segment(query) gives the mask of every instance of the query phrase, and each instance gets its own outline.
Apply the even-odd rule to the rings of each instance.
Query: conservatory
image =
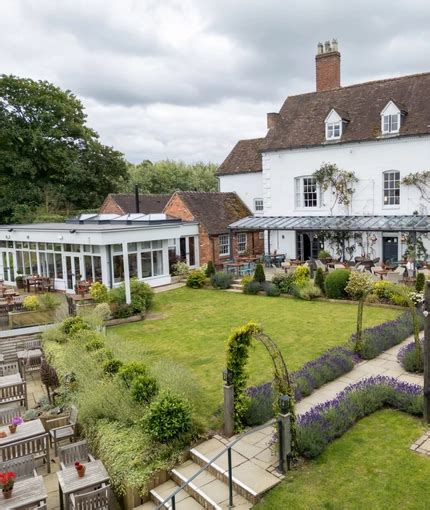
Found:
[[[170,283],[169,258],[176,257],[186,261],[191,267],[198,266],[199,257],[198,248],[198,224],[190,221],[184,221],[161,214],[131,214],[122,216],[113,214],[87,214],[63,223],[48,223],[0,226],[0,278],[7,284],[14,285],[17,275],[29,276],[35,274],[50,278],[55,289],[73,293],[78,282],[82,280],[103,282],[109,289],[125,282],[126,294],[129,294],[129,278],[136,277],[154,287]]]

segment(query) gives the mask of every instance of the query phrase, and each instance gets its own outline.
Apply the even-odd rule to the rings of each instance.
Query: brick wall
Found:
[[[115,200],[109,194],[108,196],[105,200],[100,208],[99,212],[102,214],[124,214],[124,212],[119,206]]]
[[[316,55],[316,90],[317,92],[334,89],[340,87],[340,53],[336,51],[333,52],[320,54]]]

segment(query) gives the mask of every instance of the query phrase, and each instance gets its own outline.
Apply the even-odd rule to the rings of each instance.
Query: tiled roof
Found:
[[[242,140],[238,142],[224,161],[217,170],[217,175],[223,175],[241,173],[262,172],[262,167],[260,150],[262,147],[264,142],[264,138],[258,138],[256,139]]]
[[[178,196],[182,199],[196,220],[205,227],[209,235],[216,235],[228,232],[228,226],[232,223],[250,215],[252,213],[235,192],[228,192],[224,193],[220,192],[177,192]]]
[[[226,175],[253,172],[262,171],[261,152],[275,150],[290,149],[328,144],[382,139],[380,127],[380,113],[391,99],[403,112],[399,137],[430,134],[430,72],[395,78],[375,81],[319,92],[315,92],[288,97],[281,108],[276,126],[269,130],[265,138],[239,141],[218,169],[218,175]],[[335,109],[348,122],[343,130],[341,139],[336,142],[326,142],[325,137],[324,121],[331,109]]]
[[[172,194],[139,194],[139,212],[148,214],[151,213],[162,213]],[[135,194],[110,194],[110,196],[119,206],[125,214],[130,213],[136,213]]]

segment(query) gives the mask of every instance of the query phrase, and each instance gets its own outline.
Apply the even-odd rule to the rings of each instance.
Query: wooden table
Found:
[[[14,374],[4,376],[0,376],[0,386],[8,386],[8,385],[21,383],[22,381],[21,375],[18,373]]]
[[[84,464],[86,468],[85,474],[81,479],[78,475],[74,466],[67,467],[67,468],[57,472],[59,487],[60,508],[68,510],[70,503],[70,495],[75,492],[100,485],[109,481],[109,476],[103,464],[100,460],[96,460]]]
[[[0,450],[1,452],[1,447],[27,439],[40,436],[47,434],[44,427],[40,419],[35,419],[18,425],[15,433],[11,434],[9,430],[8,426],[1,426],[0,431],[7,433],[7,436],[2,438],[0,436]]]
[[[47,493],[44,485],[42,476],[38,476],[31,478],[15,481],[12,496],[10,499],[0,498],[0,510],[10,510],[20,507],[18,508],[29,506],[36,505],[40,502],[46,502],[47,497]]]
[[[383,277],[389,273],[393,272],[392,271],[384,270],[374,270],[374,274],[379,275],[381,280],[385,279]]]
[[[90,301],[94,301],[94,298],[90,295],[92,294],[83,294],[85,295],[79,294],[71,294],[67,296],[74,302]]]

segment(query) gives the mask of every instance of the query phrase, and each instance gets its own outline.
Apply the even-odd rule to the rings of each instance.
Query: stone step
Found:
[[[139,506],[134,508],[134,510],[154,510],[157,508],[156,504],[151,501],[149,501]]]
[[[242,290],[243,286],[240,284],[236,284],[234,283],[230,285],[230,288],[233,289]]]
[[[206,470],[186,486],[185,490],[207,510],[227,510],[229,502],[229,490],[227,485],[221,480]],[[201,466],[190,460],[170,471],[172,478],[176,483],[181,484],[185,482],[201,469]],[[242,496],[235,491],[233,493],[233,502],[236,509],[245,510],[249,510],[253,505]]]
[[[150,491],[152,501],[157,505],[161,504],[163,500],[180,487],[174,480],[168,480],[168,481],[156,487]],[[182,490],[175,496],[175,506],[176,510],[204,510],[203,506],[195,500],[186,492]],[[164,509],[171,509],[171,502],[164,504]]]
[[[253,455],[253,451],[248,455],[248,450],[254,450],[255,446],[240,442],[232,449],[233,483],[234,490],[251,503],[256,504],[264,494],[275,486],[281,481],[280,477],[262,467],[256,459],[250,460]],[[205,442],[190,450],[191,459],[197,464],[201,466],[206,464],[225,448],[224,444],[215,437]],[[228,484],[228,460],[227,451],[208,467],[207,471],[226,484]],[[240,454],[238,450],[243,451]]]

